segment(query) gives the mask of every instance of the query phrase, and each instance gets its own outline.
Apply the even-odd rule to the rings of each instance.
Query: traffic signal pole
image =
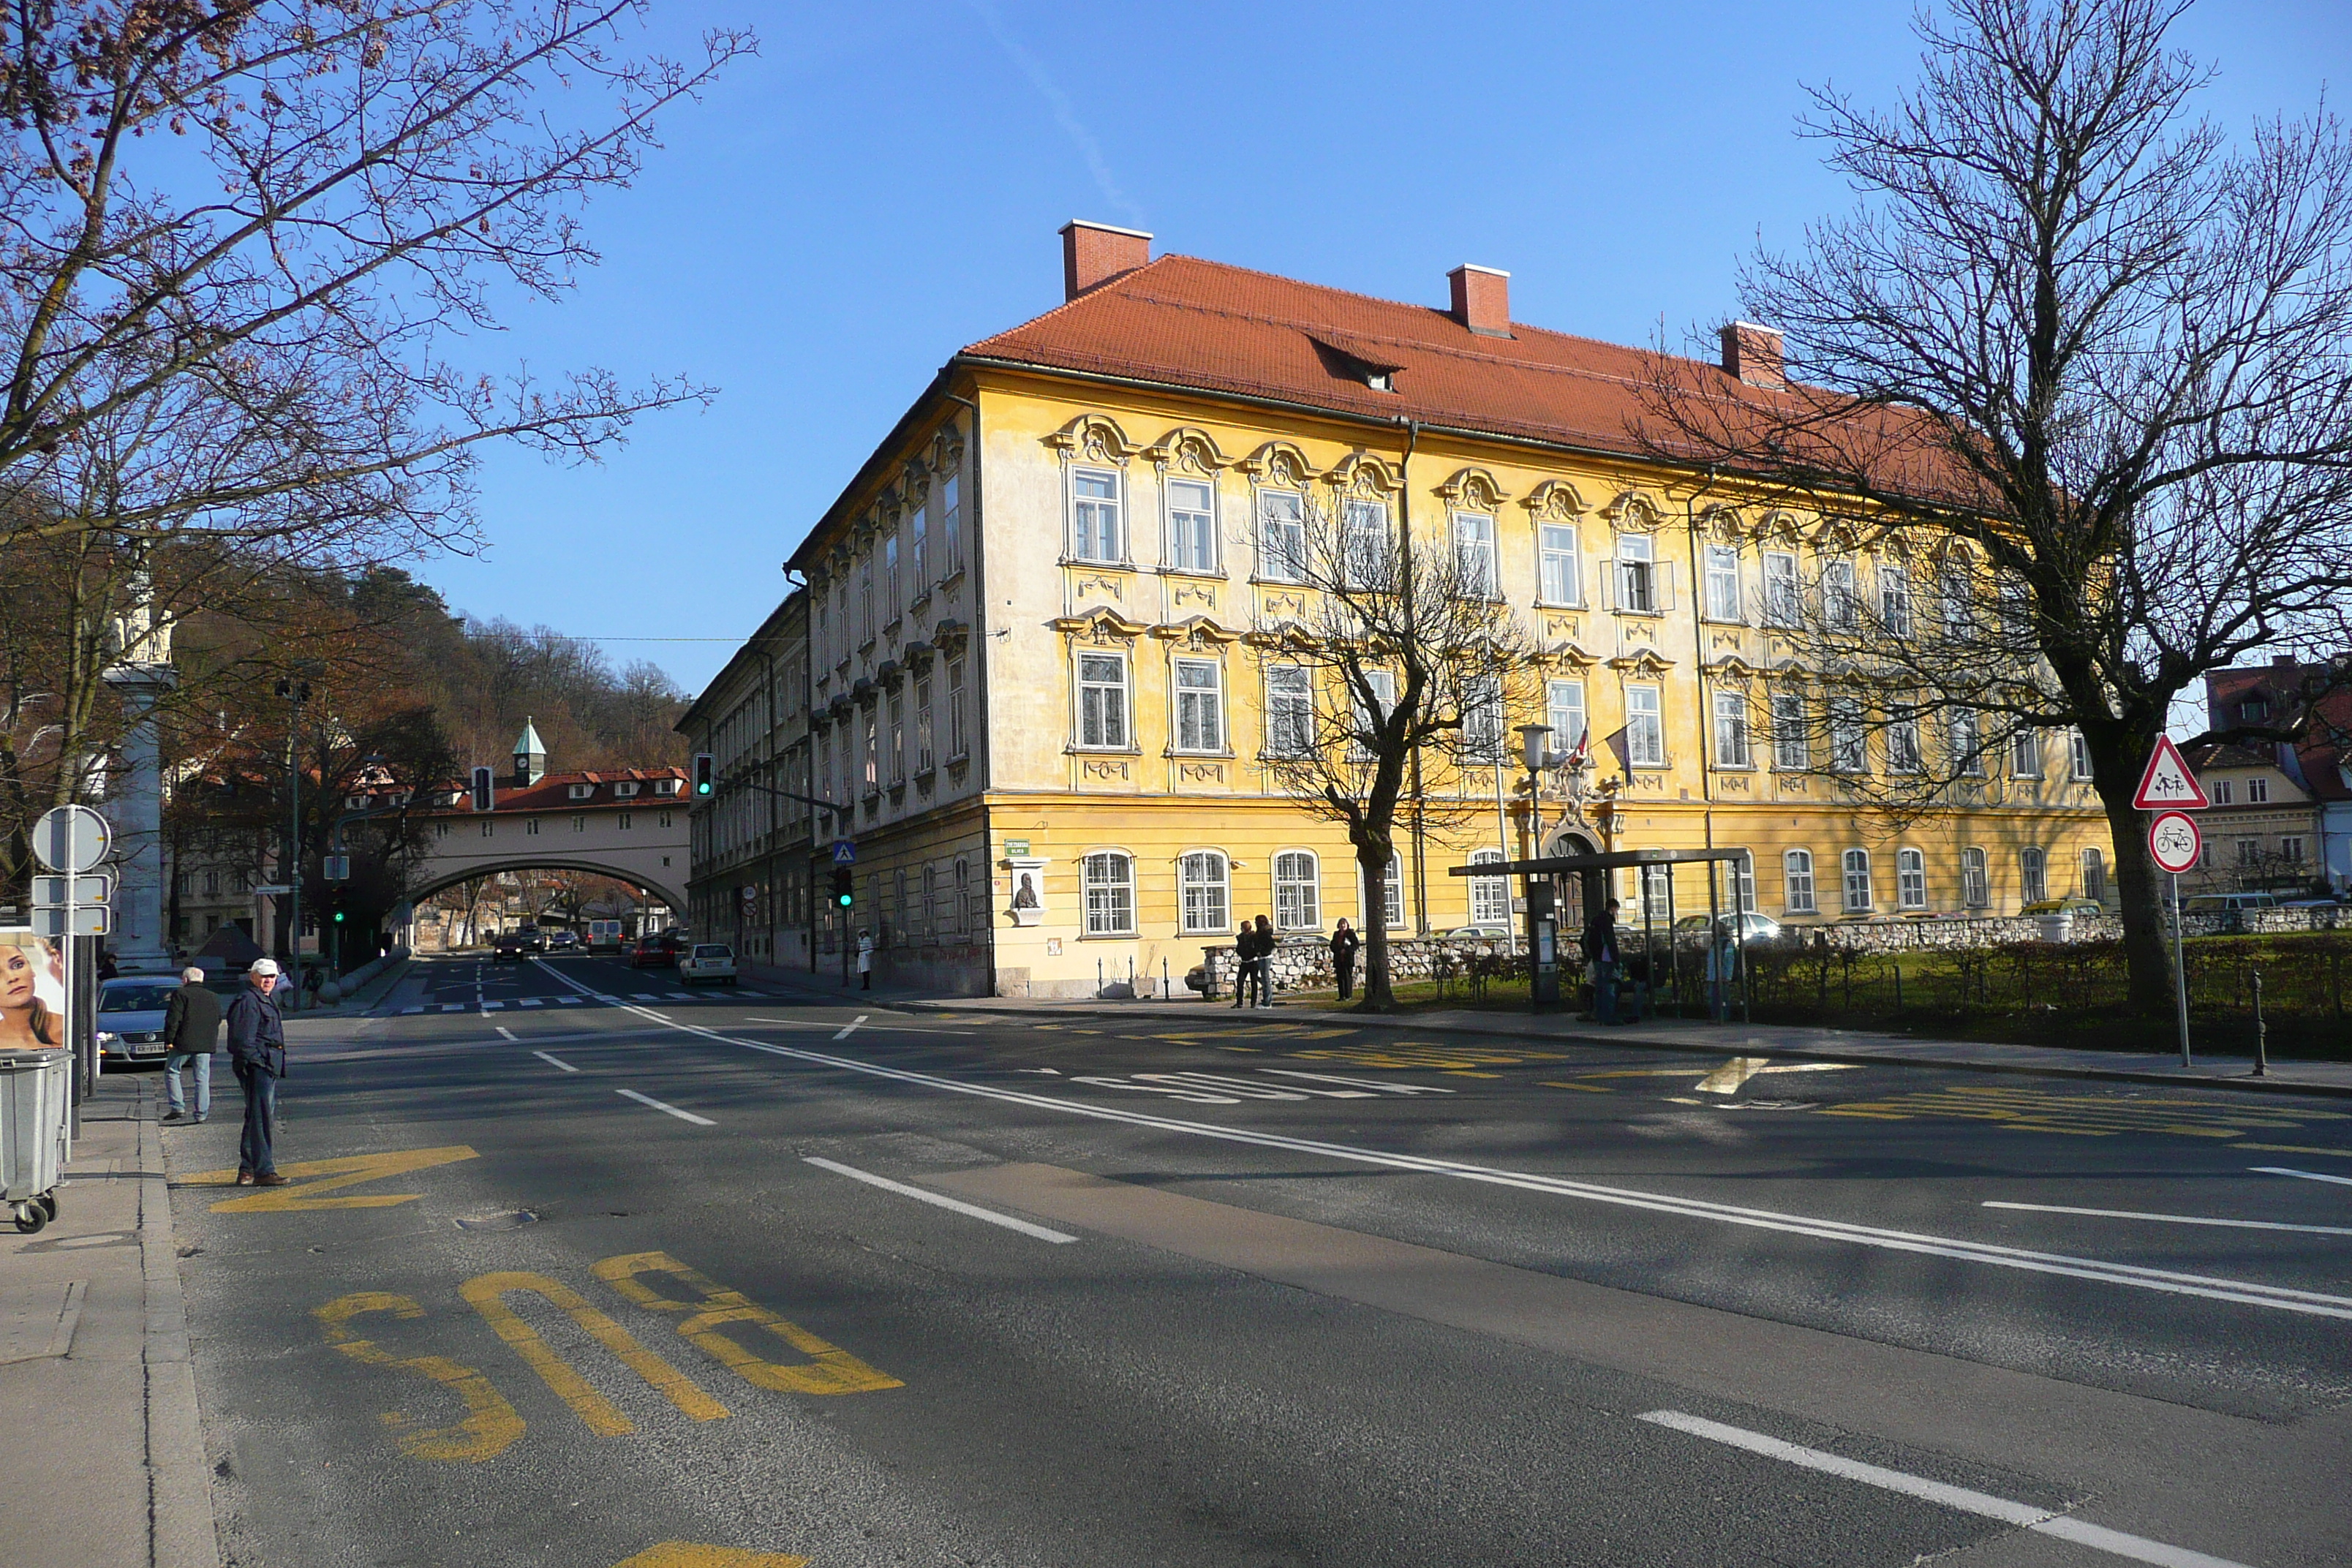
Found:
[[[835,813],[844,820],[849,819],[849,808],[840,804],[745,779],[731,781],[730,787],[753,790],[773,796],[793,800]],[[714,796],[717,784],[712,753],[699,752],[693,757],[693,785],[698,800]],[[854,909],[854,874],[845,866],[835,865],[832,889],[836,909],[845,911]],[[843,937],[843,984],[849,984],[855,944],[849,920],[845,916]],[[841,840],[854,844],[854,837]]]

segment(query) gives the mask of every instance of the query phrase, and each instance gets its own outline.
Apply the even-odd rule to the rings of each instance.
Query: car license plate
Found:
[[[136,1057],[158,1056],[167,1054],[169,1050],[168,1042],[136,1042],[131,1045],[131,1054]]]

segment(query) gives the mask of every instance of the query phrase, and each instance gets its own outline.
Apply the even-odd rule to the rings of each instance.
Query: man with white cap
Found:
[[[272,994],[279,971],[273,959],[257,959],[247,971],[249,984],[230,1005],[226,1014],[228,1044],[233,1070],[245,1094],[245,1115],[240,1141],[237,1184],[284,1185],[289,1179],[276,1173],[273,1150],[276,1082],[286,1071],[281,1014]]]

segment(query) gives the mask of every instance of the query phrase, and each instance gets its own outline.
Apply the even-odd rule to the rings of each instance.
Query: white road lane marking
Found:
[[[829,1021],[751,1017],[739,1020],[740,1025],[822,1030],[832,1028]],[[977,1034],[977,1030],[959,1028],[942,1028],[888,1023],[868,1023],[867,1026],[897,1033],[914,1033],[964,1036]],[[870,1020],[870,1016],[861,1016],[861,1020]]]
[[[2250,1169],[2259,1173],[2268,1173],[2332,1184],[2352,1185],[2352,1177],[2304,1171],[2296,1169],[2281,1167],[2253,1167]]]
[[[1988,1208],[2039,1212],[2187,1225],[2352,1237],[2352,1228],[2234,1219],[2017,1203],[1987,1201],[1981,1205]]]
[[[708,1127],[717,1125],[714,1121],[632,1089],[622,1089],[615,1090],[617,1094],[698,1126]]]
[[[514,1041],[518,1039],[517,1036],[502,1025],[495,1026],[497,1033],[506,1040]]]
[[[578,1073],[581,1069],[542,1050],[534,1050],[531,1054],[567,1073]]]
[[[1416,1155],[1395,1153],[1235,1127],[1192,1122],[1114,1106],[1064,1100],[1002,1086],[968,1082],[727,1035],[697,1026],[672,1023],[645,1009],[629,1009],[703,1038],[837,1069],[1089,1118],[1394,1169],[1407,1170],[1749,1227],[2180,1295],[2352,1321],[2352,1298],[2116,1263],[1717,1203]]]
[[[1052,1243],[1064,1244],[1077,1242],[1078,1237],[947,1196],[898,1182],[824,1158],[803,1157],[805,1163],[891,1192]]]
[[[525,1007],[535,1007],[542,1005],[541,999],[535,997],[526,997],[520,999],[518,1005]]]
[[[860,1014],[852,1022],[836,1032],[833,1037],[836,1040],[847,1038],[857,1027],[866,1022],[869,1015]]]
[[[2243,1563],[2093,1524],[2069,1515],[1870,1464],[1675,1411],[1656,1410],[1638,1415],[1637,1419],[1801,1467],[2046,1534],[2116,1556],[2166,1568],[2247,1568]]]
[[[1381,1081],[1278,1068],[1261,1068],[1261,1072],[1275,1076],[1318,1082],[1330,1083],[1405,1096],[1428,1094],[1451,1095],[1459,1092],[1452,1089]]]
[[[461,1012],[465,1010],[465,1005],[461,1003],[452,1004],[446,1003],[441,1005],[441,1010],[445,1012]]]

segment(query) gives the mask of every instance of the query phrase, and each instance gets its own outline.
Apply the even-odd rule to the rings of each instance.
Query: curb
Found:
[[[2352,1099],[2352,1085],[2318,1084],[2246,1076],[2221,1077],[2049,1063],[1921,1058],[1834,1048],[1741,1043],[1738,1045],[1665,1042],[1612,1034],[1565,1034],[1542,1037],[1580,1045],[1602,1045],[1686,1055],[1717,1057],[1729,1053],[1774,1059],[1821,1061],[1859,1066],[1962,1071],[2200,1088],[2261,1094],[2283,1094]],[[1409,1016],[1343,1014],[1318,1009],[1309,1015],[1318,1021],[1355,1026],[1527,1039],[1525,1032],[1506,1026],[1454,1021],[1439,1023]],[[1039,1016],[1118,1018],[1170,1017],[1168,1013],[1139,1014],[1124,1007],[1075,1005],[1038,1011]],[[971,1010],[971,1000],[905,1000],[892,1005],[929,1012]],[[977,1010],[1022,1017],[1027,1010],[982,1007]]]
[[[152,1108],[144,1086],[137,1107],[140,1186],[139,1227],[144,1301],[143,1347],[151,1562],[157,1568],[220,1568],[221,1557],[210,1489],[211,1468],[203,1439],[197,1391],[160,1127],[147,1113]]]

